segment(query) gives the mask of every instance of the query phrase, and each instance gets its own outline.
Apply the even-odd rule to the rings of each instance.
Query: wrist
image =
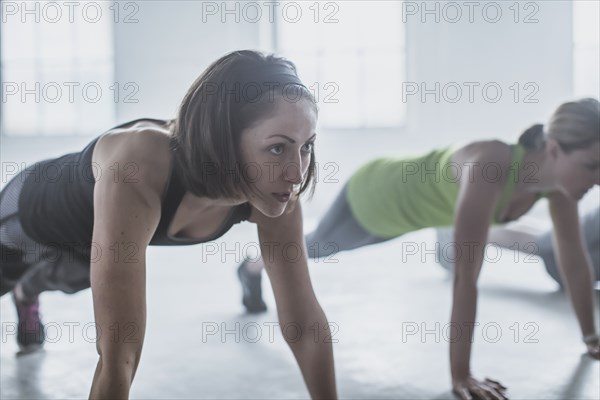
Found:
[[[464,382],[468,380],[468,379],[472,377],[470,372],[463,372],[459,373],[453,373],[452,376],[452,383],[454,384]]]
[[[583,337],[582,340],[586,345],[591,345],[598,344],[599,341],[600,343],[600,336],[597,334],[591,334]]]

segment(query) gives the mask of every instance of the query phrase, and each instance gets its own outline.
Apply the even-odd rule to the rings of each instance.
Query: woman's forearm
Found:
[[[591,268],[586,258],[576,260],[561,260],[561,264],[566,266],[563,270],[565,285],[581,329],[582,336],[586,336],[595,334],[596,330],[594,318],[594,306],[593,277]]]
[[[560,272],[579,323],[583,336],[595,335],[594,311],[593,276],[590,262],[581,233],[577,204],[575,200],[557,191],[549,196],[550,211],[554,225],[555,253],[559,262]]]
[[[451,326],[454,326],[460,334],[456,340],[451,341],[450,346],[450,351],[451,373],[453,381],[459,381],[464,380],[470,376],[470,362],[471,346],[476,314],[477,292],[476,283],[469,279],[464,281],[457,275],[454,282],[454,289],[452,310],[451,317]]]
[[[334,339],[330,330],[330,326],[323,312],[319,307],[313,314],[315,318],[308,318],[302,323],[290,320],[285,322],[281,321],[282,328],[291,324],[297,324],[302,330],[300,338],[294,336],[294,334],[290,334],[291,330],[284,332],[284,336],[288,343],[299,365],[310,395],[314,399],[337,399],[337,394],[336,389],[332,343]]]

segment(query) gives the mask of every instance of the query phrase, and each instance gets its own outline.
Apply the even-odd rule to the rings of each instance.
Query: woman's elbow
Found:
[[[109,343],[99,340],[97,343],[97,352],[99,356],[98,366],[101,374],[105,374],[119,381],[132,382],[141,358],[142,348],[142,343],[127,343],[127,345],[121,344]]]
[[[307,337],[312,337],[313,331],[326,329],[328,325],[327,319],[322,309],[316,301],[315,304],[297,311],[298,312],[291,311],[284,314],[280,314],[279,319],[280,329],[286,342],[289,344],[297,343],[304,340]]]

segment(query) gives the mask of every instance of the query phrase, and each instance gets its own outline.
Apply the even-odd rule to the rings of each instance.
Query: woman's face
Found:
[[[584,149],[578,149],[567,152],[563,151],[555,140],[550,140],[547,147],[547,156],[553,160],[553,170],[557,184],[562,191],[578,201],[586,194],[586,192],[595,185],[600,185],[600,141],[596,141],[595,143]]]
[[[280,99],[276,101],[274,112],[269,116],[261,120],[242,132],[240,145],[244,165],[241,171],[251,186],[252,192],[248,197],[248,201],[266,216],[273,217],[279,216],[284,212],[293,192],[297,192],[307,172],[316,135],[315,131],[316,127],[317,117],[313,104],[306,100],[301,99],[295,103],[285,99]]]

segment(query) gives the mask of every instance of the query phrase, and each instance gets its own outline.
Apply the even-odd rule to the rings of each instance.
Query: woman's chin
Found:
[[[569,191],[568,194],[573,200],[578,201],[579,201],[584,197],[585,193],[586,192],[580,191]]]
[[[258,209],[261,213],[267,217],[272,218],[276,218],[281,216],[284,212],[286,208],[286,204],[263,204],[265,203],[258,205],[254,205],[254,207]]]

